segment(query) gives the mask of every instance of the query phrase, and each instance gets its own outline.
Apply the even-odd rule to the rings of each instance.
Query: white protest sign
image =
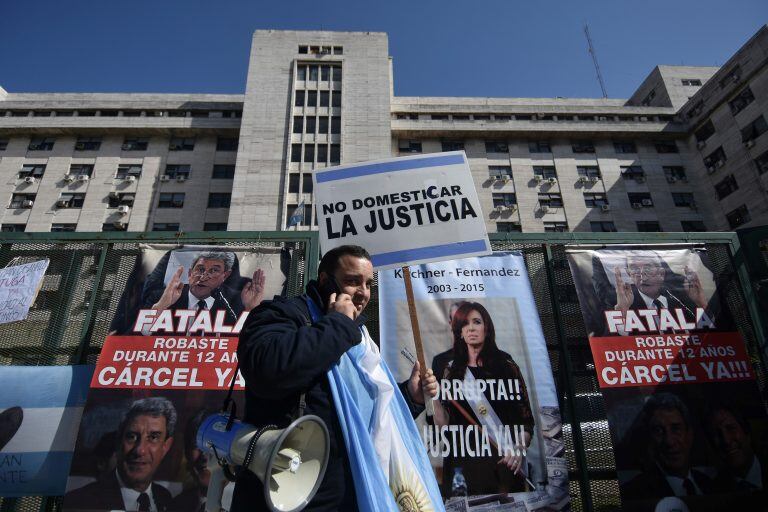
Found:
[[[460,151],[390,159],[342,166],[318,170],[313,175],[315,199],[320,233],[320,244],[323,252],[342,245],[353,244],[365,247],[372,256],[372,263],[377,271],[422,263],[489,254],[491,250],[483,217],[473,180],[464,152]]]
[[[46,259],[30,263],[0,269],[0,324],[26,319],[30,307],[34,302],[40,287],[42,280],[50,261]]]

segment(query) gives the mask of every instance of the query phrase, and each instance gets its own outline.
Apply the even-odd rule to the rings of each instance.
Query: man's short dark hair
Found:
[[[330,250],[323,255],[318,268],[318,274],[325,273],[328,275],[334,275],[338,267],[338,263],[341,258],[348,255],[353,257],[366,259],[370,261],[371,257],[367,250],[361,246],[351,245],[343,245]]]
[[[167,399],[163,397],[150,397],[134,401],[126,412],[119,426],[119,439],[123,434],[126,426],[136,417],[142,415],[147,415],[153,417],[157,417],[164,416],[166,420],[166,438],[173,437],[177,421],[177,413],[173,404]]]
[[[652,395],[648,398],[643,407],[643,418],[646,426],[650,426],[649,425],[654,413],[658,410],[675,410],[679,412],[689,430],[692,426],[692,422],[690,413],[687,407],[680,397],[671,393],[663,392]]]
[[[193,269],[201,259],[208,260],[221,260],[225,267],[225,271],[232,270],[235,260],[235,254],[227,251],[210,251],[206,252],[203,252],[197,255],[192,264]]]
[[[751,430],[750,424],[742,410],[726,402],[715,402],[708,407],[706,416],[707,422],[707,426],[711,427],[715,415],[719,412],[726,412],[732,416],[740,426],[745,433],[750,434]]]

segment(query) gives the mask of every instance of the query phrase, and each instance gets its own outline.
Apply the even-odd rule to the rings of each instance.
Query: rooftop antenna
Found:
[[[584,31],[588,44],[588,50],[592,58],[601,90],[603,99],[607,99],[608,95],[606,89],[595,51],[593,46],[589,31],[588,24],[584,23]]]

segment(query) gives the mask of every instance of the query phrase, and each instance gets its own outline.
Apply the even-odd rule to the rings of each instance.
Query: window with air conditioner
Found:
[[[165,171],[164,175],[167,176],[171,179],[176,179],[180,178],[184,179],[188,179],[190,175],[191,171],[191,165],[185,165],[176,164],[172,165],[167,165]]]
[[[585,206],[589,208],[598,208],[609,204],[607,197],[605,193],[584,193]]]
[[[539,178],[542,180],[547,180],[551,178],[557,179],[557,175],[556,170],[554,166],[533,166],[533,172],[534,178]]]
[[[737,208],[733,210],[726,214],[726,218],[728,222],[731,229],[734,229],[738,227],[751,221],[751,217],[747,208],[746,205],[742,205]]]
[[[19,179],[24,179],[30,177],[37,179],[41,178],[45,174],[46,165],[42,164],[26,164],[28,165],[23,165],[21,170],[19,171],[18,176]]]
[[[749,87],[745,87],[729,102],[729,106],[733,115],[736,115],[746,108],[750,104],[754,101],[755,98],[754,95]]]
[[[116,179],[125,179],[129,177],[137,178],[141,176],[142,170],[142,166],[139,164],[119,164],[115,176]]]
[[[30,208],[34,203],[37,194],[12,194],[11,202],[8,207],[9,209]]]
[[[592,178],[601,178],[601,174],[600,170],[598,166],[577,166],[577,173],[579,177]]]
[[[517,204],[516,193],[492,193],[492,202],[494,209],[499,207],[506,208],[518,205]]]
[[[90,164],[74,164],[70,166],[68,174],[75,177],[80,176],[84,176],[93,177],[94,165]]]
[[[95,151],[100,149],[101,144],[102,140],[101,137],[78,137],[75,144],[75,151]]]
[[[562,195],[558,193],[538,193],[538,202],[539,206],[546,206],[552,208],[558,208],[563,207]]]
[[[174,151],[190,151],[194,150],[195,142],[195,137],[172,137],[169,142],[169,150]]]
[[[185,194],[183,193],[160,193],[159,196],[158,208],[182,208],[184,204]]]

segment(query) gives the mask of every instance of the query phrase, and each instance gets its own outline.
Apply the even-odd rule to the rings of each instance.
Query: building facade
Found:
[[[167,231],[282,230],[294,212],[303,212],[303,221],[289,229],[314,229],[312,173],[315,168],[409,154],[464,150],[468,157],[489,231],[685,231],[726,230],[764,224],[768,216],[768,45],[768,27],[763,27],[722,67],[658,66],[629,99],[396,97],[393,93],[393,75],[386,33],[257,30],[253,37],[245,95],[171,94],[31,94],[0,91],[0,180],[7,207],[0,212],[3,231]]]

